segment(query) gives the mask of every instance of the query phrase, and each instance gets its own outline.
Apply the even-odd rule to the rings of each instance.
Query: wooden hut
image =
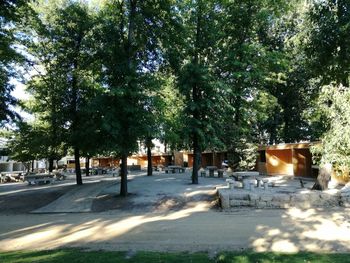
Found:
[[[258,160],[257,165],[258,170],[261,174],[276,175],[285,175],[305,177],[317,177],[317,171],[313,171],[312,160],[312,156],[310,150],[311,143],[290,143],[286,144],[282,144],[265,146],[260,146],[258,150],[259,152]]]
[[[224,151],[220,152],[208,152],[206,151],[201,154],[201,167],[206,168],[204,167],[211,166],[215,166],[219,168],[223,167],[222,166],[222,162],[225,160],[227,160],[227,152]],[[187,163],[188,167],[193,167],[193,153],[185,153],[184,159]]]

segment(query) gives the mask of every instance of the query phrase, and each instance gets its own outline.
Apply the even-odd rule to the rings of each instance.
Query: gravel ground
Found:
[[[26,213],[33,200],[38,204],[46,203],[57,194],[74,190],[74,180],[46,186],[30,187],[24,184],[10,185],[12,184],[0,185],[0,251],[27,250],[40,250],[64,247],[80,247],[96,250],[147,251],[208,251],[212,254],[222,251],[249,249],[259,251],[297,252],[302,250],[322,252],[349,252],[350,244],[350,210],[342,208],[332,209],[281,209],[277,210],[239,209],[225,213],[215,208],[215,186],[225,185],[225,180],[216,178],[200,178],[199,185],[190,185],[190,174],[156,174],[149,178],[141,173],[131,174],[128,185],[130,194],[126,199],[117,196],[119,189],[118,182],[102,190],[92,203],[93,213],[77,213],[33,214]],[[91,184],[98,178],[89,178]]]

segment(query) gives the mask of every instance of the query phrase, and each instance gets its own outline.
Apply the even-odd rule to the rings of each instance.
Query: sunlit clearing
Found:
[[[292,208],[287,211],[287,213],[288,215],[296,219],[306,219],[310,217],[316,213],[315,209],[309,209],[305,211],[300,210],[302,209],[296,208]]]
[[[331,240],[344,241],[349,242],[350,232],[350,223],[348,222],[344,222],[344,224],[340,225],[336,224],[332,219],[328,219],[320,218],[318,220],[320,223],[315,224],[313,228],[307,231],[303,232],[303,236],[310,238],[317,239],[324,241],[333,241]]]
[[[294,243],[293,243],[289,240],[279,240],[274,242],[271,247],[271,250],[277,252],[286,252],[291,253],[298,252],[299,250]]]
[[[117,222],[94,220],[79,225],[64,224],[52,226],[46,226],[46,224],[25,228],[13,232],[15,236],[13,236],[9,233],[4,234],[5,239],[0,240],[0,246],[2,250],[37,249],[49,249],[71,244],[87,244],[93,242],[99,242],[114,239],[130,232],[134,229],[148,223],[159,221],[168,221],[175,220],[187,217],[194,213],[206,211],[208,210],[208,205],[202,203],[193,207],[172,213],[168,214],[162,214],[154,216],[136,216],[128,217]]]

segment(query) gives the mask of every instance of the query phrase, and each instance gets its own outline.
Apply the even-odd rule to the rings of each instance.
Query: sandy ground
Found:
[[[200,185],[190,185],[190,174],[155,174],[152,178],[137,174],[130,177],[129,188],[130,196],[123,200],[115,194],[118,190],[118,182],[102,189],[99,195],[92,201],[93,213],[55,213],[51,214],[7,213],[0,212],[0,250],[5,251],[23,249],[41,250],[62,247],[82,247],[90,249],[120,250],[129,251],[143,250],[162,251],[208,251],[212,254],[224,250],[238,250],[250,248],[259,251],[281,251],[294,252],[302,250],[329,252],[350,251],[350,209],[341,208],[331,209],[307,209],[269,210],[239,209],[228,212],[222,212],[215,205],[214,187],[225,184],[223,179],[213,178],[200,178]],[[0,186],[0,201],[11,195],[28,192],[25,187],[5,190]],[[49,187],[37,191],[38,199],[40,191],[50,192]]]

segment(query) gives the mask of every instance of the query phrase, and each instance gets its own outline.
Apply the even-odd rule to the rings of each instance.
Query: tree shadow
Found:
[[[324,252],[326,251],[337,252],[341,251],[348,252],[350,247],[350,220],[349,209],[343,208],[320,208],[306,209],[292,208],[285,211],[281,217],[282,222],[281,226],[273,227],[269,225],[260,224],[256,226],[256,235],[251,238],[252,249],[261,252],[269,251],[290,252],[307,251]]]

